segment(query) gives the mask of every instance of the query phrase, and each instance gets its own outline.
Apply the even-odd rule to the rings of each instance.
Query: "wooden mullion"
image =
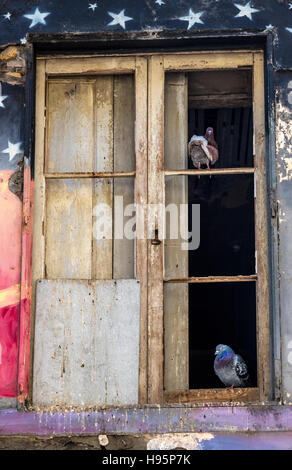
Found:
[[[130,58],[134,56],[137,57],[141,56],[143,57],[150,56],[161,55],[161,52],[157,52],[153,51],[149,52],[144,51],[140,52],[136,51],[134,52],[130,52],[117,54],[116,52],[112,52],[93,54],[90,55],[90,58],[108,58],[123,57]],[[233,54],[235,57],[238,53],[238,50],[210,50],[207,55],[224,54]],[[37,61],[48,60],[56,60],[56,54],[48,54],[44,56],[40,55],[37,57]],[[76,54],[58,54],[58,59],[76,59]],[[180,51],[174,53],[177,55],[183,56],[186,55],[190,55],[190,51]],[[78,58],[83,59],[87,59],[89,54],[78,54]],[[251,53],[250,49],[241,49],[240,52],[242,54],[246,53],[250,54]],[[206,51],[196,51],[195,55],[206,55]],[[172,52],[164,51],[163,54],[165,56],[169,56],[175,54]],[[261,51],[256,49],[252,52],[259,52]]]
[[[78,57],[55,58],[47,61],[47,74],[54,76],[59,76],[63,75],[67,76],[71,76],[75,74],[92,76],[98,74],[104,74],[108,75],[112,74],[133,73],[135,70],[135,57],[125,57],[117,56],[109,58],[107,57],[89,57],[81,59]]]
[[[241,168],[224,168],[212,169],[208,170],[208,169],[195,170],[191,169],[187,170],[165,170],[164,173],[165,176],[169,176],[190,175],[188,176],[197,175],[203,176],[206,175],[220,175],[243,174],[252,174],[255,172],[255,168],[249,167]]]
[[[257,275],[253,275],[245,276],[239,275],[237,276],[211,276],[197,277],[175,278],[164,278],[164,282],[168,283],[172,282],[173,283],[204,283],[227,282],[249,282],[256,281],[257,279]]]
[[[259,400],[260,393],[259,392],[259,388],[239,388],[229,389],[220,388],[216,389],[200,389],[164,391],[164,403],[195,403],[206,402],[210,403],[227,402],[255,402]]]
[[[252,54],[248,54],[237,51],[236,55],[230,51],[216,54],[210,54],[208,50],[208,53],[183,55],[179,54],[165,55],[164,60],[164,66],[166,71],[189,71],[213,69],[217,70],[232,69],[237,69],[241,67],[248,67],[252,68],[253,63]]]
[[[253,84],[253,106],[255,169],[255,182],[256,186],[255,197],[255,247],[257,255],[257,273],[258,277],[256,294],[257,304],[257,341],[258,363],[258,382],[260,390],[260,400],[267,400],[270,396],[270,329],[269,306],[268,258],[268,248],[267,205],[266,206],[267,197],[265,141],[264,80],[264,72],[263,53],[254,53]]]
[[[36,281],[45,277],[45,228],[46,192],[46,182],[44,176],[45,148],[46,146],[46,123],[45,119],[46,105],[46,66],[47,62],[45,61],[37,64],[36,71],[36,88],[35,119],[36,124],[35,133],[35,157],[34,180],[34,189],[33,224],[32,264],[31,295],[31,323],[30,327],[31,331],[30,338],[31,344],[30,367],[32,373],[34,335],[36,295]],[[20,375],[24,367],[20,363]],[[32,395],[32,391],[30,391],[30,399]]]
[[[145,58],[136,58],[135,85],[135,112],[136,116],[135,123],[135,143],[136,165],[135,193],[136,211],[136,230],[137,234],[136,241],[136,278],[140,280],[140,339],[139,362],[139,404],[147,403],[148,395],[147,385],[148,383],[148,331],[147,333],[148,325],[147,311],[148,303],[148,255],[147,238],[145,237],[147,225],[147,202],[148,198],[147,191],[147,169],[148,165],[147,158],[147,107],[148,103],[147,90],[147,83],[148,79],[147,74],[148,64]],[[139,235],[142,230],[143,236]]]
[[[116,178],[131,177],[135,177],[136,173],[135,171],[131,171],[129,172],[92,172],[80,173],[76,172],[72,173],[47,173],[44,175],[46,179],[64,179],[69,178],[67,179],[82,178]]]
[[[157,244],[152,244],[148,240],[148,356],[148,401],[151,403],[163,403],[163,367],[163,243]],[[160,204],[162,208],[164,204],[163,172],[164,146],[164,77],[163,56],[150,57],[149,63],[148,82],[148,203],[155,205]],[[161,221],[163,215],[158,209],[152,216],[155,220],[149,222],[154,222],[158,224],[157,228],[162,228]]]
[[[45,61],[38,64],[36,72],[36,120],[35,145],[35,168],[34,191],[34,214],[33,237],[32,266],[32,312],[34,312],[35,302],[35,286],[36,280],[45,277],[45,216],[46,194],[46,182],[44,176],[45,146],[45,140],[46,136],[45,129],[46,86],[46,63]]]

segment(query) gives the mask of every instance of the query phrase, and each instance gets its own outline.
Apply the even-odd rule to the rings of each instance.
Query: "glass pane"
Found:
[[[187,176],[166,176],[165,181],[166,209],[165,271],[165,277],[185,277],[230,275],[250,275],[255,273],[255,241],[254,218],[254,174],[243,175]],[[185,241],[189,236],[189,242]]]
[[[46,277],[52,279],[60,278],[71,279],[126,279],[135,277],[134,266],[135,247],[134,232],[135,228],[134,211],[134,178],[127,178],[123,179],[47,179],[46,224]]]
[[[47,102],[47,127],[46,172],[91,172],[134,171],[135,167],[134,125],[135,121],[135,88],[133,75],[109,75],[86,78],[76,78],[50,79],[48,83]]]

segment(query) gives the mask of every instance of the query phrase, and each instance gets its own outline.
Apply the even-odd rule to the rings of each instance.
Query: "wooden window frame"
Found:
[[[150,403],[234,402],[255,402],[267,400],[270,392],[270,338],[269,315],[268,262],[268,233],[265,143],[264,82],[264,63],[262,51],[245,52],[241,51],[208,51],[208,53],[165,54],[151,57],[149,65],[149,112],[148,116],[149,138],[149,175],[149,202],[165,204],[165,188],[164,179],[167,175],[226,174],[254,174],[255,186],[255,229],[256,273],[250,276],[219,276],[175,279],[163,277],[164,251],[164,244],[156,245],[149,244],[148,291],[149,313],[148,317],[149,333],[148,346],[149,350],[148,375],[148,399]],[[164,370],[163,323],[163,287],[165,282],[186,282],[190,283],[215,282],[238,282],[251,281],[256,282],[256,305],[258,384],[257,388],[240,388],[232,390],[220,389],[174,390],[165,392],[163,384]],[[242,168],[202,170],[164,170],[164,78],[166,72],[182,72],[208,70],[239,70],[243,68],[252,69],[254,140],[254,168]],[[161,219],[160,226],[164,223]]]
[[[73,177],[84,178],[97,178],[135,176],[135,200],[139,207],[145,208],[147,204],[165,204],[165,194],[164,181],[166,175],[197,175],[199,170],[164,170],[164,78],[166,72],[174,71],[181,72],[207,70],[226,70],[248,68],[252,70],[253,82],[254,148],[254,168],[242,168],[201,170],[200,174],[240,174],[253,173],[255,177],[255,241],[257,256],[257,273],[251,276],[219,276],[177,279],[173,278],[164,278],[164,243],[153,245],[150,240],[136,239],[136,277],[141,284],[139,385],[139,403],[184,403],[207,402],[255,402],[267,400],[270,392],[270,362],[269,358],[270,344],[268,274],[267,198],[265,152],[264,77],[263,51],[214,51],[204,52],[156,53],[83,57],[41,58],[37,59],[36,80],[36,111],[34,209],[34,232],[32,294],[32,312],[34,312],[35,280],[44,277],[44,243],[45,183],[47,178],[71,178],[73,174],[44,173],[44,153],[46,98],[46,81],[49,76],[134,73],[136,108],[135,133],[136,172],[123,173],[75,173]],[[190,283],[256,281],[258,374],[258,387],[251,389],[235,389],[231,391],[222,389],[164,391],[163,381],[164,373],[163,318],[164,314],[163,289],[164,283],[173,281]],[[144,221],[146,234],[147,216]]]

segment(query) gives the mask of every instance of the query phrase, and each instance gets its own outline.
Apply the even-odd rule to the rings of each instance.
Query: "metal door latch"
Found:
[[[156,228],[154,232],[154,237],[151,241],[151,244],[154,245],[159,245],[161,244],[161,240],[158,239],[158,229]]]

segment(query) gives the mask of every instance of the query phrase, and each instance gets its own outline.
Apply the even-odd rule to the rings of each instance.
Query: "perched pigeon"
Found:
[[[205,138],[206,138],[208,142],[208,146],[207,147],[212,156],[212,160],[211,164],[214,165],[218,159],[219,158],[218,147],[214,137],[214,132],[212,127],[208,127],[206,130]]]
[[[193,135],[188,144],[188,153],[191,158],[193,164],[196,168],[200,169],[202,165],[206,165],[208,169],[210,169],[209,164],[213,165],[218,159],[218,147],[215,141],[212,127],[208,127],[206,130],[205,136],[201,136]]]
[[[237,354],[227,345],[219,344],[216,348],[215,353],[216,357],[214,361],[214,370],[216,374],[219,378],[224,384],[226,386],[230,388],[237,387],[247,387],[249,378],[248,370],[246,364],[241,356]]]

